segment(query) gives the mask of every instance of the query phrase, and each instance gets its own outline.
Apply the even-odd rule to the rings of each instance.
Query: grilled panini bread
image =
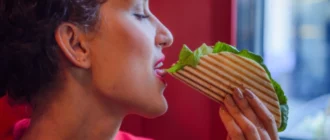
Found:
[[[209,98],[219,103],[222,102],[227,94],[232,94],[232,87],[246,88],[250,89],[261,100],[274,116],[279,131],[283,131],[286,126],[288,109],[285,96],[279,85],[272,79],[269,72],[266,67],[262,62],[262,58],[261,57],[246,50],[240,51],[230,45],[219,42],[212,48],[204,44],[199,48],[193,52],[186,46],[184,46],[180,54],[180,60],[169,69],[167,70],[172,76],[193,88]]]

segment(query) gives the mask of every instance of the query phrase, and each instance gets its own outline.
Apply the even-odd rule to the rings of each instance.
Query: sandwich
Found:
[[[262,57],[247,50],[242,50],[240,51],[234,47],[228,44],[220,42],[218,42],[213,46],[208,46],[204,44],[192,52],[185,44],[181,50],[178,61],[166,70],[169,74],[190,87],[198,91],[210,99],[221,104],[227,94],[232,94],[232,88],[234,87],[250,89],[264,104],[274,116],[279,133],[286,129],[288,118],[288,110],[287,99],[280,85],[272,78],[270,73],[263,61]]]

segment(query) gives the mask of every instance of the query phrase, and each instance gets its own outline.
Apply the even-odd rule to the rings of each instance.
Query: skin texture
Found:
[[[34,99],[38,106],[35,109],[32,116],[30,127],[22,139],[25,140],[37,140],[41,139],[54,140],[67,140],[71,139],[90,140],[88,139],[106,140],[113,139],[119,128],[124,117],[129,114],[137,114],[147,118],[153,118],[164,114],[167,110],[167,102],[163,95],[166,84],[161,81],[162,70],[155,69],[155,65],[163,58],[162,49],[171,46],[173,39],[172,35],[168,29],[153,15],[149,9],[149,5],[147,0],[108,0],[101,6],[100,13],[100,17],[95,31],[86,32],[75,25],[70,23],[63,23],[55,30],[55,37],[60,49],[61,64],[60,62],[61,73],[59,82],[61,86],[59,86],[50,91],[44,91],[52,97],[45,96]],[[220,111],[220,115],[229,133],[230,139],[278,139],[274,119],[272,119],[270,113],[261,103],[257,98],[246,99],[246,101],[238,104],[229,102],[232,98],[228,96],[224,105],[225,111]],[[260,116],[267,119],[260,119],[255,116]],[[240,92],[234,91],[235,95]],[[245,111],[244,108],[251,108]]]
[[[93,40],[86,42],[86,46],[94,46],[90,50],[90,58],[85,58],[93,63],[90,67],[93,86],[96,92],[101,93],[106,99],[110,99],[123,105],[124,109],[130,113],[139,114],[151,118],[163,114],[167,109],[167,104],[163,94],[165,87],[164,83],[157,78],[154,67],[159,59],[163,58],[162,49],[171,45],[173,41],[172,35],[168,29],[149,11],[148,2],[143,0],[113,0],[104,4],[101,9],[101,14],[100,29],[93,35],[87,37]],[[139,18],[133,14],[148,15],[150,18]]]

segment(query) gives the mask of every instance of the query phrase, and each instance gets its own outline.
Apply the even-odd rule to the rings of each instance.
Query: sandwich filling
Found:
[[[196,67],[200,64],[202,57],[209,54],[213,55],[214,54],[227,53],[231,53],[242,57],[253,61],[260,65],[265,71],[276,93],[280,107],[281,115],[281,124],[277,131],[281,132],[286,129],[288,117],[288,111],[289,109],[287,103],[287,98],[284,93],[280,85],[273,79],[272,78],[270,73],[268,69],[264,63],[263,64],[263,59],[262,57],[247,50],[244,50],[240,51],[230,45],[221,42],[217,42],[214,46],[207,46],[205,43],[194,51],[191,51],[185,44],[181,50],[179,57],[179,61],[178,61],[168,69],[167,68],[167,72],[171,74],[175,74],[180,70],[185,68],[185,66]]]

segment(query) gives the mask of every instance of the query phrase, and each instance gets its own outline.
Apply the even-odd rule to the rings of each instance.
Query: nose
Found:
[[[156,46],[160,46],[161,48],[165,48],[170,47],[173,43],[173,36],[172,34],[167,27],[164,26],[161,22],[157,20],[158,21],[156,33],[156,37],[155,40]]]

